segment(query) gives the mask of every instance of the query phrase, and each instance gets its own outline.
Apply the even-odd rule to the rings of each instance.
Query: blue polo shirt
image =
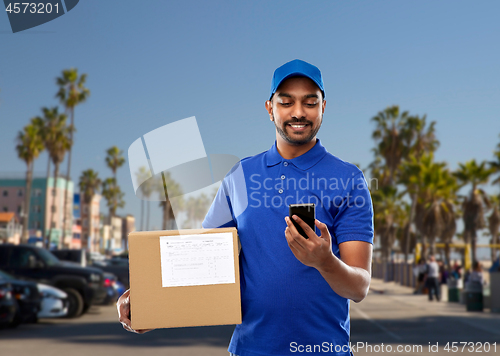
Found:
[[[356,240],[373,243],[373,212],[371,199],[363,173],[354,165],[338,158],[328,152],[317,138],[315,146],[301,156],[288,160],[283,158],[277,151],[276,142],[268,151],[243,159],[226,175],[202,224],[204,228],[225,227],[232,226],[237,228],[241,245],[240,260],[240,275],[242,306],[242,324],[236,326],[228,351],[240,356],[253,355],[295,355],[302,352],[308,355],[323,355],[328,354],[349,355],[348,345],[350,332],[349,309],[349,300],[336,294],[316,269],[306,266],[296,259],[289,247],[284,233],[290,204],[299,203],[316,203],[316,218],[327,225],[331,235],[333,253],[339,258],[339,243]]]

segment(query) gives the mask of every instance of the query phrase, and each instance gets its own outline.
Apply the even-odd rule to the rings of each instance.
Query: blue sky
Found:
[[[25,173],[25,164],[17,158],[14,147],[15,136],[31,118],[41,113],[41,107],[57,105],[55,79],[65,68],[76,67],[88,76],[87,87],[92,91],[88,102],[76,108],[76,131],[71,177],[76,181],[83,170],[93,167],[103,178],[111,175],[104,162],[105,150],[115,144],[125,151],[140,136],[163,125],[192,116],[196,116],[207,153],[230,153],[242,158],[267,150],[274,142],[275,132],[264,108],[274,68],[296,57],[310,62],[321,68],[324,78],[327,103],[323,125],[318,136],[329,151],[343,159],[367,166],[372,159],[371,118],[386,107],[395,104],[412,114],[427,115],[428,119],[437,121],[437,136],[441,143],[436,159],[447,161],[452,168],[469,159],[490,160],[495,147],[500,141],[500,21],[500,2],[496,1],[268,1],[170,1],[82,0],[70,13],[38,27],[12,35],[6,13],[0,13],[0,174],[10,172]],[[127,165],[118,172],[118,179],[125,193],[126,207],[117,213],[140,214],[140,202],[134,195]],[[35,163],[35,170],[44,174],[47,160],[45,153]],[[160,213],[154,202],[154,226],[160,227]]]

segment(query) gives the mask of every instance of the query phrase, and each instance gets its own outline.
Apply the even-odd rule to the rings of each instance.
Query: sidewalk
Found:
[[[488,310],[481,312],[466,312],[466,305],[444,301],[429,301],[427,295],[413,295],[413,288],[399,285],[393,282],[384,282],[380,279],[372,278],[370,291],[367,297],[360,303],[350,303],[351,309],[351,343],[358,345],[370,345],[374,347],[386,346],[392,348],[391,355],[404,355],[413,354],[421,356],[437,356],[450,354],[449,345],[474,345],[479,349],[483,350],[483,354],[497,354],[500,349],[500,314],[492,313]],[[373,355],[377,351],[371,351],[366,346],[353,352],[358,356]],[[404,348],[405,352],[397,352],[398,348]],[[405,348],[410,348],[414,351],[409,353]],[[443,295],[448,292],[443,288]],[[491,348],[494,344],[496,349]]]
[[[412,287],[403,286],[398,283],[394,282],[385,282],[381,279],[376,278],[372,278],[370,286],[370,293],[380,294],[395,295],[405,295],[420,296],[423,303],[425,298],[425,304],[433,303],[428,301],[428,297],[427,294],[421,294],[417,295],[413,294],[414,290]],[[461,305],[465,311],[465,305],[453,302],[454,303],[448,303],[448,289],[447,285],[441,285],[441,303],[445,303],[451,306]],[[492,314],[495,317],[500,317],[500,313],[491,313],[489,308],[485,308],[484,313]]]
[[[424,294],[417,295],[413,294],[414,289],[411,287],[403,286],[398,283],[392,282],[385,282],[381,279],[376,278],[372,278],[370,286],[370,293],[392,295],[410,295],[421,298],[415,298],[415,300],[419,300],[422,304],[429,305],[433,303],[429,301],[427,294],[423,295]],[[437,304],[446,304],[453,309],[457,306],[465,311],[465,306],[466,305],[454,302],[450,303],[448,301],[448,289],[447,285],[441,285],[441,302],[433,301]],[[491,314],[495,318],[500,318],[500,313],[491,313],[490,308],[485,308],[483,313]]]

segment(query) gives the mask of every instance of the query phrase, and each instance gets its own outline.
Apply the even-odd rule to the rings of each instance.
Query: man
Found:
[[[427,269],[426,286],[428,289],[428,297],[429,301],[433,301],[433,295],[435,295],[437,301],[440,301],[440,299],[439,266],[437,262],[434,255],[429,256],[429,262],[427,265]]]
[[[366,295],[370,284],[373,234],[373,214],[371,201],[364,175],[356,166],[341,160],[327,152],[316,135],[321,126],[326,103],[321,72],[314,65],[295,59],[278,68],[273,75],[270,97],[265,106],[276,130],[276,140],[271,149],[255,156],[244,158],[224,179],[202,225],[206,228],[233,226],[237,228],[241,245],[240,260],[240,272],[242,307],[242,324],[236,326],[229,348],[232,355],[290,355],[302,352],[312,355],[336,354],[349,356],[349,299],[360,302]],[[296,216],[288,217],[288,205],[296,203],[316,203],[315,231]],[[126,295],[118,306],[124,328],[131,331],[128,315]],[[307,238],[298,233],[290,219],[295,220],[305,231]],[[235,171],[243,171],[243,178],[236,176]]]

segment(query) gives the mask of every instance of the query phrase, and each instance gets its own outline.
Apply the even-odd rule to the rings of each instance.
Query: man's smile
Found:
[[[298,132],[305,131],[309,124],[305,123],[289,123],[285,125],[294,129],[292,130]]]

